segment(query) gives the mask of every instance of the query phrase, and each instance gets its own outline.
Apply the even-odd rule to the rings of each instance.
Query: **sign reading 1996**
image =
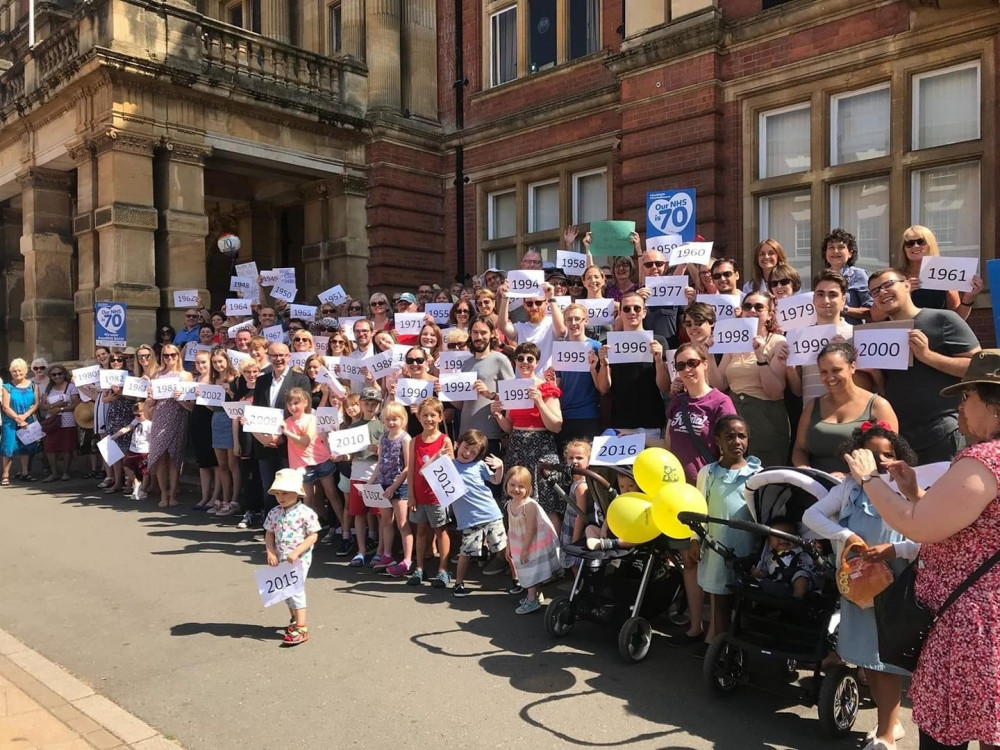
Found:
[[[655,237],[667,235],[680,235],[684,242],[695,241],[695,188],[675,190],[647,192],[647,237]]]

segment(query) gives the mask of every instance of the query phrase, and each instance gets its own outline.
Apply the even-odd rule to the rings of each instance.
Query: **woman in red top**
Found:
[[[559,464],[554,434],[561,431],[563,420],[559,399],[563,392],[553,383],[544,381],[534,375],[536,366],[540,358],[540,349],[534,343],[524,343],[515,348],[515,376],[519,379],[530,379],[536,385],[527,392],[534,404],[531,408],[505,410],[498,397],[493,400],[491,412],[502,430],[510,435],[504,462],[507,467],[522,466],[532,472],[537,500],[558,529],[561,524],[561,516],[565,509],[565,503],[547,483],[538,481],[537,470],[539,462]]]

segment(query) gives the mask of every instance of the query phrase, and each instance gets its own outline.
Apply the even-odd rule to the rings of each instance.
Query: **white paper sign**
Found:
[[[977,273],[979,265],[978,258],[938,256],[925,256],[921,261],[921,267],[919,276],[922,288],[936,290],[956,290],[962,292],[972,291],[972,278]]]
[[[405,364],[406,355],[411,347],[406,345],[394,344],[391,350],[393,359],[392,359],[394,368],[397,368],[401,369]]]
[[[235,268],[236,272],[239,277],[252,277],[255,281],[260,274],[255,260],[246,263],[236,264]]]
[[[854,328],[853,344],[858,353],[857,368],[865,369],[907,370],[909,366],[909,329],[882,329],[866,330],[866,325]]]
[[[360,316],[355,316],[351,317],[342,317],[338,319],[341,327],[341,331],[351,342],[356,341],[354,333],[354,323],[358,320],[364,319]]]
[[[244,416],[245,422],[243,426],[244,432],[274,435],[281,434],[281,427],[284,421],[283,410],[279,408],[271,408],[251,405],[247,404],[244,410]]]
[[[669,349],[664,352],[664,359],[668,369],[668,375],[671,382],[677,377],[676,365],[675,362],[677,349]]]
[[[149,380],[145,378],[127,376],[122,387],[122,396],[141,399],[146,399],[148,395],[149,384]]]
[[[635,458],[645,447],[646,434],[642,433],[625,435],[598,436],[594,438],[590,464],[607,466],[630,465],[635,462]]]
[[[383,496],[385,491],[380,485],[374,484],[368,485],[361,485],[358,489],[366,506],[372,508],[392,508],[391,502]]]
[[[89,385],[98,385],[100,380],[100,365],[94,365],[72,370],[72,376],[73,382],[77,387]]]
[[[650,289],[651,295],[646,301],[647,306],[687,306],[688,302],[685,293],[688,283],[687,275],[679,276],[653,277],[646,277],[645,286]]]
[[[124,458],[124,454],[118,445],[116,441],[112,440],[111,436],[107,436],[96,443],[100,454],[108,466],[112,466]]]
[[[336,456],[344,456],[366,450],[371,440],[367,424],[361,426],[329,433],[328,440],[331,453]]]
[[[914,472],[916,476],[916,483],[919,488],[926,490],[945,474],[950,467],[952,462],[939,462],[913,467]],[[895,492],[902,494],[899,489],[895,481],[890,478],[887,474],[880,475]]]
[[[225,390],[224,386],[207,384],[198,384],[196,388],[196,404],[204,406],[222,406],[225,402]]]
[[[614,320],[614,299],[581,299],[576,302],[581,305],[587,310],[588,318],[587,326],[596,327],[613,324]]]
[[[315,346],[315,351],[318,353],[324,354],[328,351],[328,347],[330,336],[323,336],[315,335],[313,338]]]
[[[544,280],[544,270],[518,270],[508,271],[506,282],[508,286],[507,296],[511,298],[530,298],[543,296],[542,287]]]
[[[789,356],[786,363],[789,366],[797,366],[816,365],[819,352],[837,335],[835,323],[795,329],[786,333],[786,340],[789,347]]]
[[[262,329],[260,333],[266,339],[270,342],[282,342],[284,338],[284,329],[279,323],[278,325],[270,326]]]
[[[552,367],[558,372],[590,372],[589,354],[593,350],[588,342],[564,341],[554,341],[552,349]]]
[[[556,254],[556,266],[562,269],[567,276],[582,276],[587,267],[587,255],[585,254],[572,251],[558,250]]]
[[[156,377],[151,380],[152,396],[154,400],[165,400],[173,398],[177,385],[180,381],[180,377],[171,377]]]
[[[280,282],[280,273],[276,270],[265,270],[260,273],[259,277],[261,286],[271,287]]]
[[[364,360],[352,357],[342,357],[338,368],[340,377],[350,380],[353,383],[362,383],[365,381],[364,364]]]
[[[296,287],[292,284],[285,282],[277,284],[271,289],[271,296],[289,303],[293,302],[297,293]]]
[[[309,322],[315,321],[318,308],[316,306],[297,304],[291,304],[289,310],[289,314],[291,318],[297,318]]]
[[[331,407],[319,407],[313,410],[316,420],[317,433],[324,434],[333,432],[337,430],[341,419],[340,409],[336,407]]]
[[[427,398],[433,395],[433,381],[420,380],[409,378],[399,378],[396,383],[395,394],[395,400],[406,406],[418,404]]]
[[[332,304],[335,306],[339,306],[345,303],[347,299],[346,292],[340,284],[338,284],[317,295],[319,300],[325,304]]]
[[[758,320],[754,318],[730,318],[719,321],[715,326],[712,337],[713,344],[708,351],[713,354],[720,353],[748,353],[753,351],[752,343],[758,327]]]
[[[425,315],[430,315],[434,320],[436,324],[440,327],[448,325],[450,314],[453,304],[451,303],[427,303],[425,306]]]
[[[609,364],[636,363],[653,363],[653,357],[651,346],[653,339],[653,331],[644,331],[620,332],[612,331],[608,333],[607,344],[609,348],[608,359]]]
[[[258,592],[264,607],[267,607],[302,593],[304,589],[305,578],[302,560],[296,560],[293,564],[285,561],[275,566],[266,566],[258,567],[254,571]]]
[[[523,378],[497,381],[497,390],[503,408],[507,410],[514,409],[531,409],[535,404],[529,394],[529,390],[539,387],[532,378]]]
[[[200,294],[198,290],[192,289],[190,290],[182,290],[174,291],[173,295],[174,307],[181,308],[189,308],[198,306],[199,298]]]
[[[247,406],[247,402],[241,401],[237,401],[233,402],[224,402],[220,405],[230,420],[238,419],[244,416],[245,408]]]
[[[280,267],[272,269],[279,274],[279,280],[282,282],[292,284],[294,285],[296,277],[295,269],[291,267]]]
[[[327,384],[334,395],[339,398],[343,398],[348,395],[345,387],[330,371],[325,371],[316,377],[318,382]]]
[[[233,367],[238,370],[242,362],[252,359],[251,355],[248,353],[233,349],[228,349],[226,353]]]
[[[196,357],[199,352],[204,352],[209,353],[212,351],[212,347],[191,342],[188,342],[184,348],[185,352],[184,356],[185,362],[194,362]]]
[[[479,376],[475,373],[459,373],[461,374],[442,375],[439,381],[440,385],[439,397],[442,402],[474,401],[479,397],[474,385]]]
[[[232,326],[227,329],[228,339],[234,339],[239,332],[243,330],[248,330],[252,333],[255,332],[255,327],[252,320],[248,320]]]
[[[230,278],[230,284],[229,291],[241,293],[246,297],[252,296],[255,292],[257,285],[256,277],[247,277],[235,276]]]
[[[122,369],[120,370],[109,369],[100,371],[99,380],[99,386],[101,390],[108,390],[114,387],[122,387],[126,378],[129,374],[127,370]]]
[[[227,316],[232,317],[248,317],[252,315],[251,302],[249,299],[235,298],[228,298],[225,303],[225,311]]]
[[[384,377],[392,371],[393,361],[393,355],[392,351],[385,351],[362,360],[362,364],[367,367],[369,372],[374,379],[379,379]]]
[[[406,335],[418,335],[424,324],[425,313],[416,312],[414,313],[396,313],[394,316],[394,327],[398,333]]]
[[[695,297],[697,302],[702,302],[711,306],[715,311],[717,320],[735,317],[736,311],[740,305],[740,295],[716,294],[699,294]]]
[[[465,361],[473,356],[471,352],[459,350],[451,350],[449,351],[442,351],[439,356],[438,365],[440,374],[454,374],[460,372]]]
[[[674,249],[683,243],[683,238],[679,235],[662,235],[664,236],[647,237],[645,244],[645,248],[647,252],[656,251],[663,253],[668,262]]]
[[[816,325],[816,316],[814,304],[814,297],[812,292],[805,292],[788,297],[775,300],[777,321],[781,329],[786,332],[791,330]]]
[[[420,470],[441,506],[446,507],[467,493],[467,487],[455,468],[453,460],[448,455],[444,455],[424,466]]]
[[[176,389],[178,393],[177,401],[194,401],[196,398],[196,393],[197,383],[190,381],[178,381],[176,384]]]
[[[289,367],[304,370],[305,364],[309,357],[313,356],[314,352],[293,352],[289,354],[287,361]]]
[[[15,434],[18,440],[24,445],[28,445],[39,441],[44,438],[44,432],[42,428],[41,423],[37,421],[29,423],[26,427],[16,430]]]
[[[678,246],[672,251],[669,261],[669,266],[673,267],[685,263],[689,263],[697,265],[710,265],[712,261],[712,256],[713,242],[689,242]]]
[[[565,312],[565,310],[573,301],[572,297],[568,295],[558,295],[551,298],[555,306],[558,307],[561,312]]]

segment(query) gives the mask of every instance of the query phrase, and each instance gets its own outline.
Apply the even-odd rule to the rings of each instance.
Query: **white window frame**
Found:
[[[579,215],[579,182],[580,178],[601,174],[605,176],[606,195],[609,195],[609,188],[607,180],[608,167],[600,167],[598,168],[572,173],[572,187],[571,191],[572,205],[571,207],[572,221],[574,225],[587,222],[581,222]],[[609,210],[608,215],[611,215]]]
[[[488,30],[489,38],[489,54],[490,86],[491,88],[515,81],[518,77],[518,56],[520,41],[520,35],[517,24],[518,3],[514,4],[494,12],[490,13]],[[494,23],[496,18],[511,11],[515,12],[515,59],[514,63],[515,67],[515,73],[513,78],[509,81],[498,82],[496,79],[498,71],[495,55],[496,54],[495,45]]]
[[[976,70],[976,94],[977,128],[976,137],[961,142],[967,142],[981,139],[983,114],[982,109],[982,69],[980,60],[976,60],[938,69],[923,72],[912,76],[912,94],[911,135],[910,150],[917,151],[932,148],[939,148],[944,146],[918,146],[919,136],[920,108],[921,97],[920,92],[920,83],[924,80],[971,68]]]
[[[527,233],[530,234],[540,231],[551,231],[559,229],[557,221],[557,227],[544,229],[539,229],[535,227],[535,189],[555,185],[557,189],[557,202],[559,199],[559,192],[560,179],[557,177],[552,179],[535,182],[528,184],[527,229]],[[559,213],[559,207],[557,203],[557,213]]]
[[[766,148],[767,141],[766,134],[766,123],[768,118],[799,110],[811,111],[811,102],[807,101],[775,109],[758,112],[758,179],[766,179],[774,176],[766,174],[767,157]],[[813,169],[811,153],[809,153],[810,163],[806,169],[788,174],[800,174],[809,172]],[[813,135],[810,131],[810,143]]]
[[[920,216],[920,188],[919,184],[921,173],[935,169],[943,169],[951,167],[958,168],[969,165],[977,166],[978,177],[979,199],[980,205],[976,207],[976,212],[979,217],[979,233],[982,234],[983,216],[981,209],[983,190],[982,160],[978,158],[973,159],[964,159],[944,164],[928,164],[913,168],[909,173],[910,191],[910,212],[913,225],[928,225],[926,217]],[[981,258],[983,251],[981,240],[978,253]]]
[[[334,0],[333,2],[329,2],[326,7],[327,12],[326,21],[327,45],[327,55],[332,56],[343,51],[343,5],[341,0]],[[339,10],[340,14],[340,22],[339,35],[336,40],[332,38],[333,20],[335,12]]]
[[[493,191],[487,194],[487,241],[502,240],[510,238],[515,239],[518,235],[516,217],[516,188],[510,188]],[[495,223],[495,199],[506,195],[513,195],[515,198],[515,225],[513,234],[502,237],[493,237],[492,234]]]
[[[830,96],[829,114],[830,130],[830,165],[835,166],[850,163],[855,163],[868,160],[862,159],[846,162],[838,161],[837,142],[839,133],[838,122],[838,105],[841,100],[876,92],[883,90],[888,91],[890,95],[888,109],[890,132],[889,154],[892,152],[891,135],[891,85],[889,81],[864,88]]]

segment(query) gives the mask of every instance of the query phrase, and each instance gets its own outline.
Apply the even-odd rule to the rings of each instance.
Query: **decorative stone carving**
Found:
[[[367,196],[369,182],[367,177],[345,175],[341,177],[341,182],[344,193],[348,195],[363,196]]]
[[[114,203],[107,206],[100,207],[95,210],[95,228],[99,229],[111,225],[117,227],[154,230],[158,229],[158,217],[156,209],[152,208],[120,203]]]
[[[50,169],[36,168],[17,176],[17,180],[22,189],[35,189],[69,191],[73,181],[72,175],[68,173]]]
[[[78,235],[85,234],[93,230],[93,215],[89,212],[78,214],[73,218],[73,231],[74,235]]]
[[[170,140],[164,139],[162,143],[163,148],[169,155],[172,160],[199,165],[204,165],[206,159],[212,155],[212,148],[208,146],[182,143]]]
[[[90,142],[93,146],[96,154],[100,155],[110,150],[115,150],[152,157],[155,147],[159,144],[158,140],[147,136],[114,129],[109,130],[92,138]]]

